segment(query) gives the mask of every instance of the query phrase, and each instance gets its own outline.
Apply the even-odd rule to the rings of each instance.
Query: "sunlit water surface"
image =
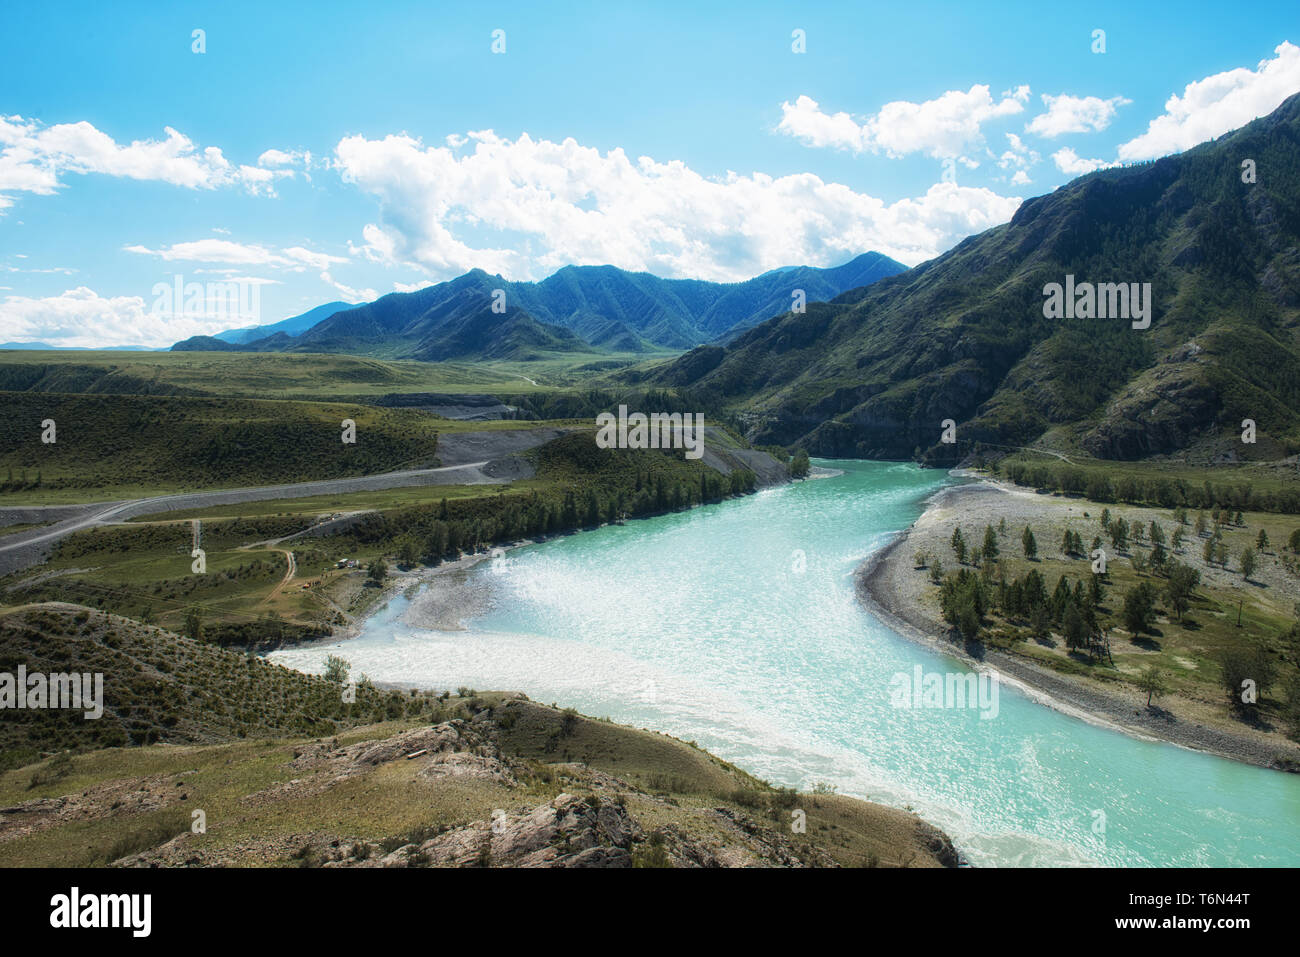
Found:
[[[506,689],[694,742],[774,784],[806,788],[824,781],[846,793],[912,809],[948,832],[974,864],[1300,865],[1300,777],[1252,767],[1120,734],[1059,713],[1002,685],[997,717],[985,720],[978,709],[912,709],[891,704],[891,680],[898,672],[963,670],[961,665],[903,639],[861,607],[854,595],[853,572],[862,560],[917,517],[925,497],[949,480],[940,473],[892,463],[822,461],[845,474],[765,491],[719,505],[587,532],[516,550],[471,572],[491,579],[493,607],[461,632],[422,631],[402,621],[408,601],[400,597],[369,620],[362,636],[335,645],[275,653],[275,661],[320,673],[326,654],[339,653],[372,679],[439,688]]]

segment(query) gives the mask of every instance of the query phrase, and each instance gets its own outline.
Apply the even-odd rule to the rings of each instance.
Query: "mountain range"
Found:
[[[1265,118],[1181,154],[1142,164],[1093,172],[1021,205],[1010,222],[969,238],[932,261],[794,314],[788,312],[720,344],[704,345],[663,366],[620,374],[624,381],[707,390],[737,412],[751,441],[805,447],[817,455],[951,460],[976,442],[1022,447],[1049,433],[1061,445],[1103,458],[1130,459],[1198,449],[1218,458],[1275,458],[1300,452],[1300,100],[1298,93]],[[1150,328],[1136,329],[1125,319],[1047,318],[1045,286],[1073,283],[1149,283],[1154,307]],[[1240,441],[1246,418],[1258,425],[1255,445]],[[957,444],[941,443],[945,419],[955,423]]]
[[[282,332],[290,336],[294,336],[308,329],[337,312],[351,308],[351,304],[341,301],[336,301],[323,304],[297,316],[291,317],[272,324],[252,326],[229,330],[215,334],[214,338],[230,343],[244,344],[275,335]]]
[[[743,282],[729,284],[687,279],[667,279],[608,266],[569,266],[540,282],[512,282],[477,269],[454,279],[413,292],[389,294],[371,303],[350,307],[331,304],[277,324],[188,339],[171,347],[178,351],[338,352],[431,360],[459,358],[523,358],[538,352],[586,351],[595,348],[623,352],[678,351],[738,333],[791,308],[793,291],[801,289],[808,301],[824,300],[906,270],[904,265],[878,253],[866,253],[836,268],[800,267],[773,270]],[[504,312],[493,312],[496,291],[504,292]]]

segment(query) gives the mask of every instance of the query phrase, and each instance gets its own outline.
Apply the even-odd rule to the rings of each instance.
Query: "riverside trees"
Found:
[[[985,587],[979,576],[967,569],[961,569],[954,575],[947,576],[941,587],[940,605],[944,619],[959,632],[963,639],[970,641],[978,638],[984,614],[988,604],[988,595]]]

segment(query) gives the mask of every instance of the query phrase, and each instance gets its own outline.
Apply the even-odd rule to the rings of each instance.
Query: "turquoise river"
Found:
[[[714,506],[587,532],[517,549],[471,570],[491,599],[464,631],[423,631],[402,621],[409,600],[399,597],[369,619],[361,636],[337,644],[277,652],[275,661],[319,674],[326,654],[337,652],[372,679],[438,688],[506,689],[692,741],[774,784],[806,788],[824,781],[846,793],[913,810],[945,830],[975,865],[1300,865],[1300,778],[1135,738],[1059,713],[1002,684],[997,709],[899,707],[889,694],[897,673],[964,671],[960,664],[901,637],[862,608],[854,594],[853,575],[860,562],[918,516],[928,495],[951,480],[941,473],[893,463],[821,461],[844,474],[772,489]]]

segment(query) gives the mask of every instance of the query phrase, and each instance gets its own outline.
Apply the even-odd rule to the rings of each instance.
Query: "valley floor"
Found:
[[[1021,556],[1020,534],[1027,524],[1034,530],[1042,557],[1035,561],[1051,591],[1061,573],[1075,579],[1090,573],[1088,561],[1057,555],[1065,528],[1086,532],[1085,543],[1101,532],[1097,517],[1105,506],[1084,500],[1042,494],[988,479],[944,489],[932,498],[921,518],[858,568],[858,592],[865,605],[901,634],[976,666],[991,668],[1040,702],[1095,724],[1260,766],[1300,770],[1300,745],[1287,737],[1281,722],[1247,723],[1232,714],[1211,675],[1217,673],[1209,642],[1229,631],[1240,594],[1244,600],[1248,626],[1267,631],[1271,613],[1288,616],[1298,588],[1295,577],[1278,561],[1263,561],[1252,583],[1242,584],[1240,574],[1204,565],[1199,556],[1201,542],[1196,536],[1175,556],[1196,566],[1203,576],[1198,599],[1188,617],[1204,622],[1204,634],[1194,638],[1161,616],[1162,639],[1135,638],[1118,628],[1109,628],[1114,663],[1093,663],[1080,653],[1068,651],[1057,632],[1039,642],[1022,636],[1007,640],[1014,628],[989,629],[986,641],[963,643],[941,616],[938,588],[915,558],[921,552],[940,559],[948,570],[959,568],[949,541],[958,523],[972,548],[979,547],[985,527],[1007,523],[999,538],[1004,557],[1015,551],[1008,577],[1021,575],[1030,565]],[[1175,678],[1169,693],[1147,708],[1145,695],[1130,682],[1147,663],[1154,663]],[[1118,584],[1138,579],[1123,556],[1113,556],[1110,567],[1113,584],[1106,605],[1116,610],[1124,597]],[[1110,505],[1111,512],[1137,522],[1157,521],[1173,526],[1167,510]],[[1294,526],[1292,516],[1261,516]]]

